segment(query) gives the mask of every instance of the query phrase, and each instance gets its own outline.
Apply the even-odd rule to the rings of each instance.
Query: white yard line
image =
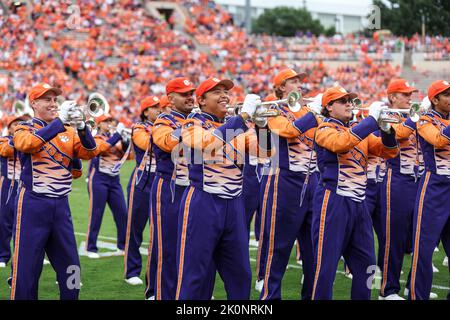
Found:
[[[97,246],[100,248],[111,250],[115,250],[116,248],[115,244],[113,244],[101,241],[98,241]],[[256,250],[258,244],[255,240],[251,239],[249,244],[250,246],[250,250]],[[79,254],[85,256],[85,242],[83,241],[79,247]],[[107,252],[98,254],[102,257],[117,256],[116,252]],[[432,285],[432,289],[433,288],[440,290],[450,290],[450,287],[443,286],[437,285]],[[99,236],[97,238],[107,240],[117,241],[117,239],[113,237]],[[288,264],[287,268],[302,269],[302,267],[298,265]],[[145,255],[149,254],[147,248],[140,247],[141,254]],[[86,233],[75,232],[75,235],[82,236],[86,236]],[[337,269],[337,273],[340,274],[345,275],[345,272],[338,270]],[[250,257],[250,261],[256,262],[256,259]],[[382,278],[378,276],[375,276],[374,279],[379,280]],[[400,283],[406,283],[406,280],[400,280]],[[143,245],[149,245],[149,243],[142,242]],[[251,231],[251,236],[253,233]]]

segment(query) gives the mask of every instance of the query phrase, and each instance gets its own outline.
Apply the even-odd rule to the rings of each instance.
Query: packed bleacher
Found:
[[[212,0],[176,0],[188,14],[184,27],[188,36],[170,27],[174,17],[167,22],[152,16],[146,11],[145,2],[129,0],[113,1],[84,1],[79,3],[80,19],[74,16],[68,2],[34,0],[26,6],[17,7],[11,6],[12,1],[3,2],[11,8],[1,19],[0,85],[1,101],[5,111],[10,109],[14,99],[24,99],[26,90],[35,82],[44,81],[60,86],[69,98],[83,103],[90,92],[99,91],[107,96],[114,113],[121,114],[123,122],[128,123],[136,117],[140,99],[150,94],[162,95],[168,79],[183,75],[197,83],[212,75],[231,77],[236,84],[233,94],[238,101],[248,92],[266,95],[272,91],[272,76],[281,69],[288,67],[307,72],[309,76],[304,85],[306,95],[314,95],[329,85],[338,84],[350,91],[358,92],[367,103],[380,98],[390,78],[400,75],[401,70],[390,63],[392,54],[401,52],[404,42],[426,53],[426,58],[447,59],[450,48],[447,38],[428,38],[423,45],[417,37],[409,40],[384,34],[370,38],[352,35],[330,37],[301,34],[293,38],[286,38],[263,35],[250,35],[242,28],[233,24],[232,16]],[[192,39],[210,49],[210,56],[198,49]],[[338,68],[327,67],[325,62],[331,60],[343,61]]]

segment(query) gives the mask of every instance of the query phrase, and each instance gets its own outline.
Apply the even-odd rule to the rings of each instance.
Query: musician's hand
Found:
[[[125,125],[121,122],[119,122],[116,128],[116,132],[120,135],[123,136],[123,134],[125,130]]]
[[[245,97],[243,105],[241,109],[241,113],[245,113],[249,115],[250,119],[254,114],[258,105],[261,104],[261,100],[260,96],[253,94],[249,94]]]
[[[383,102],[379,101],[374,101],[369,107],[369,116],[371,116],[378,122],[380,118],[380,116],[383,110],[388,110],[388,109]]]
[[[71,118],[71,114],[73,113],[73,109],[74,109],[76,105],[76,101],[72,100],[66,100],[61,104],[59,114],[59,119],[64,123],[68,123]]]

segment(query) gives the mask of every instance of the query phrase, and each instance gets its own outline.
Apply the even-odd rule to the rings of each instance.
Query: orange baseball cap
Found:
[[[439,80],[434,82],[433,82],[428,89],[428,97],[430,101],[437,95],[445,91],[450,88],[450,84],[448,81],[444,80]]]
[[[185,77],[180,77],[170,80],[166,85],[166,93],[167,95],[173,92],[182,93],[193,91],[196,89],[192,82],[187,78]]]
[[[399,78],[397,79],[392,79],[389,83],[387,89],[387,94],[396,93],[396,92],[405,93],[410,93],[418,91],[415,87],[411,86],[405,79]]]
[[[111,115],[106,115],[104,114],[100,116],[95,118],[95,122],[98,124],[104,121],[106,121],[112,119],[113,119]]]
[[[158,97],[154,96],[148,96],[141,101],[140,107],[140,111],[141,113],[146,109],[151,107],[158,106],[160,103],[160,101]]]
[[[16,121],[24,121],[26,120],[25,117],[19,116],[9,116],[7,119],[7,128],[9,128],[12,123]]]
[[[161,97],[160,100],[160,107],[163,108],[164,108],[170,105],[170,102],[167,96],[165,95]]]
[[[273,84],[273,86],[276,87],[280,86],[285,80],[298,77],[300,81],[307,77],[307,74],[305,73],[297,73],[295,70],[291,69],[285,69],[281,71],[274,77]]]
[[[270,94],[264,98],[265,103],[266,102],[270,101],[274,101],[277,100],[277,96],[276,98],[275,94]]]
[[[234,82],[228,79],[223,79],[221,80],[217,78],[213,77],[211,77],[201,83],[197,88],[195,92],[197,99],[203,95],[205,93],[211,90],[215,87],[219,85],[224,85],[228,91],[234,87]]]
[[[31,102],[37,99],[46,93],[50,91],[53,91],[57,96],[61,94],[62,90],[58,88],[50,86],[49,84],[45,83],[41,83],[37,85],[31,88],[31,89],[28,96],[29,97],[29,101]]]
[[[357,98],[357,94],[352,92],[347,92],[344,88],[340,87],[331,87],[333,88],[329,88],[323,93],[322,98],[322,106],[326,106],[331,102],[335,100],[337,100],[343,97],[347,96],[351,99]]]

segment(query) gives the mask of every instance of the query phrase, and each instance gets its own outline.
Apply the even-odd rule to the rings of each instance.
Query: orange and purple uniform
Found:
[[[0,194],[1,198],[0,209],[0,262],[4,262],[5,264],[10,260],[11,256],[10,242],[12,237],[12,231],[14,215],[14,203],[18,187],[21,169],[19,159],[15,154],[15,150],[13,145],[12,136],[9,136],[0,138],[0,164],[1,168],[0,181]]]
[[[242,200],[243,180],[243,165],[245,161],[245,154],[249,152],[256,156],[268,157],[258,145],[256,135],[251,131],[247,132],[248,128],[240,116],[229,118],[225,123],[212,114],[203,112],[191,114],[183,127],[182,140],[185,147],[184,156],[189,164],[189,173],[190,187],[185,190],[182,200],[179,215],[177,253],[178,280],[176,298],[180,300],[193,299],[211,299],[203,289],[210,280],[210,265],[216,266],[225,284],[228,299],[249,299],[251,280],[248,240],[244,205]]]
[[[441,238],[447,256],[450,256],[450,211],[448,207],[448,196],[450,192],[450,120],[448,115],[441,114],[433,109],[422,117],[417,124],[417,131],[419,135],[419,140],[424,159],[425,173],[420,180],[415,204],[413,224],[413,250],[409,299],[428,300],[433,279],[432,263],[432,257],[434,249]]]
[[[410,244],[412,237],[412,222],[417,191],[418,186],[417,179],[423,166],[420,169],[419,162],[420,151],[416,135],[416,124],[410,119],[402,118],[402,123],[391,125],[396,133],[396,138],[399,145],[399,155],[386,161],[386,172],[385,177],[381,185],[380,201],[379,232],[379,241],[378,264],[381,270],[382,276],[380,291],[380,296],[386,297],[392,294],[398,294],[400,290],[400,277],[404,255],[408,250],[408,240]]]
[[[155,177],[151,191],[151,223],[150,227],[152,248],[149,248],[149,259],[147,265],[147,282],[146,297],[155,296],[155,300],[175,300],[175,295],[177,274],[176,267],[176,244],[178,225],[178,213],[182,196],[186,187],[189,185],[187,165],[183,156],[180,142],[181,128],[185,121],[186,115],[173,110],[168,114],[161,114],[154,123],[151,141],[156,163]]]
[[[68,286],[70,275],[74,272],[79,272],[79,260],[68,199],[68,195],[71,190],[72,176],[71,171],[74,165],[75,159],[89,159],[96,156],[99,151],[93,138],[88,129],[75,131],[72,127],[64,126],[59,118],[47,123],[34,117],[30,122],[20,123],[16,128],[13,140],[15,149],[17,150],[21,165],[20,186],[15,201],[14,246],[14,253],[12,266],[13,272],[11,287],[11,299],[37,299],[37,291],[39,278],[42,268],[44,253],[46,253],[56,272],[60,290],[60,299],[78,299],[79,283]]]
[[[257,258],[257,273],[259,279],[265,279],[260,299],[281,299],[281,284],[295,240],[297,239],[300,246],[304,278],[301,294],[302,299],[311,299],[313,272],[313,248],[311,240],[312,197],[317,184],[316,163],[316,155],[313,148],[315,130],[320,120],[304,106],[296,113],[283,106],[281,115],[268,119],[268,126],[272,133],[272,144],[277,152],[271,159],[270,172],[262,178],[260,194],[261,194],[261,225]]]
[[[124,275],[125,279],[129,279],[133,277],[140,277],[142,265],[141,255],[139,251],[142,241],[143,232],[150,216],[150,193],[155,174],[156,162],[151,142],[151,138],[153,123],[148,121],[136,123],[132,128],[132,133],[131,137],[135,154],[136,166],[133,170],[127,187],[128,195],[128,216],[126,238],[124,263],[125,269]]]
[[[367,180],[367,160],[369,154],[385,158],[395,157],[398,153],[398,148],[394,133],[381,132],[381,138],[371,134],[378,130],[378,125],[373,117],[368,117],[350,128],[348,123],[344,123],[334,118],[326,118],[323,123],[318,126],[316,134],[316,145],[318,165],[320,173],[320,180],[314,196],[314,203],[312,227],[312,235],[314,247],[314,260],[315,272],[312,299],[332,299],[333,284],[339,259],[343,255],[353,276],[352,291],[351,295],[352,299],[370,299],[371,290],[367,285],[367,268],[376,264],[371,218],[364,203]]]
[[[107,203],[111,210],[117,230],[117,247],[120,251],[125,249],[125,243],[127,216],[126,204],[124,195],[120,181],[120,170],[117,170],[117,166],[121,161],[125,154],[127,148],[126,144],[121,142],[121,137],[117,132],[111,136],[108,134],[97,134],[95,140],[99,146],[99,153],[97,157],[93,158],[90,164],[88,187],[88,191],[90,200],[89,207],[89,216],[88,229],[86,237],[86,250],[90,252],[97,252],[97,239],[106,205]]]

